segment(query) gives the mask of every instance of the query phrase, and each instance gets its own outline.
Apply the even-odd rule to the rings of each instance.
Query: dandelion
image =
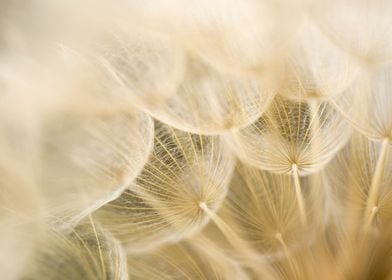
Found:
[[[24,1],[20,3],[4,0],[0,4],[0,275],[6,280],[31,279],[237,279],[297,280],[392,279],[391,245],[392,173],[391,151],[392,127],[391,2],[384,0],[283,1],[279,0],[115,1]]]

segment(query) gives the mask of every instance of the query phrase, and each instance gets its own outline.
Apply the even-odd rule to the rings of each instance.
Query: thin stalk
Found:
[[[102,250],[102,246],[100,243],[98,235],[96,229],[95,225],[91,216],[91,214],[89,214],[88,217],[90,222],[95,236],[98,249],[100,261],[102,272],[103,277],[106,277],[106,272],[103,255]]]
[[[291,255],[285,242],[283,238],[281,233],[277,233],[275,236],[276,239],[278,240],[282,247],[285,255],[289,264],[290,268],[295,276],[295,279],[297,279],[297,273],[298,269],[297,266],[293,260],[292,261]]]
[[[311,125],[310,130],[311,128],[311,136],[312,142],[311,147],[311,151],[313,159],[315,160],[319,157],[321,147],[320,138],[318,134],[321,132],[321,126],[319,117],[319,109],[320,105],[318,101],[311,101],[310,103],[309,101],[310,110],[312,118]]]
[[[368,198],[366,204],[366,210],[365,215],[367,216],[366,220],[373,220],[375,213],[373,214],[374,207],[377,207],[379,197],[380,193],[381,182],[383,177],[386,159],[387,159],[387,156],[389,141],[387,138],[383,140],[382,145],[380,149],[380,153],[378,158],[373,176],[370,187],[369,192]]]
[[[305,227],[307,224],[307,219],[306,214],[304,201],[303,194],[301,188],[298,171],[298,168],[296,164],[293,164],[292,167],[292,173],[295,189],[296,197],[299,211],[300,215],[301,222]]]
[[[270,273],[264,266],[260,265],[256,252],[246,244],[243,239],[236,234],[226,222],[219,217],[213,212],[209,209],[205,202],[200,202],[199,206],[211,219],[227,239],[236,251],[245,257],[247,265],[254,270],[258,274],[263,276],[263,278],[268,279],[272,278]]]
[[[219,217],[213,212],[209,209],[205,202],[201,202],[200,201],[199,206],[211,219],[217,226],[225,236],[234,248],[239,252],[245,255],[245,256],[249,256],[251,250],[243,240]]]
[[[374,206],[372,209],[370,214],[365,224],[365,229],[370,229],[374,219],[378,211],[379,210],[377,206]]]

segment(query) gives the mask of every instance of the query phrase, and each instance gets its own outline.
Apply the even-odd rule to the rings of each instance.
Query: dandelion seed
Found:
[[[233,169],[234,162],[231,155],[219,137],[215,136],[201,136],[183,132],[162,124],[158,123],[155,129],[155,144],[154,151],[144,169],[138,177],[119,198],[101,209],[97,214],[100,221],[116,236],[127,245],[128,252],[148,251],[163,243],[174,242],[198,233],[209,222],[209,217],[200,209],[200,205],[207,207],[214,213],[224,200]]]
[[[100,226],[91,220],[87,222],[88,219],[68,234],[61,233],[57,231],[49,229],[46,235],[46,241],[37,248],[37,253],[30,264],[24,268],[25,275],[22,279],[113,279],[124,280],[128,278],[126,255],[119,243],[111,236],[100,228]]]
[[[136,256],[129,256],[128,261],[128,265],[131,279],[191,279],[195,277],[198,279],[224,279],[232,277],[240,279],[249,279],[245,273],[239,266],[233,269],[234,265],[229,262],[223,262],[219,259],[214,259],[210,256],[196,249],[188,243],[184,242],[178,244],[166,246],[148,254],[143,254]]]
[[[327,100],[332,96],[336,96],[342,94],[351,84],[358,75],[360,71],[360,67],[356,62],[328,40],[320,31],[311,20],[307,19],[302,24],[298,32],[298,36],[297,41],[294,45],[285,65],[285,70],[281,78],[281,84],[282,88],[279,92],[286,97],[299,101]]]
[[[40,157],[41,170],[38,180],[42,194],[45,198],[49,214],[58,218],[52,221],[57,224],[59,219],[70,226],[76,224],[84,217],[104,204],[118,197],[121,193],[138,174],[146,161],[152,148],[153,130],[152,122],[147,115],[117,112],[100,115],[69,114],[65,112],[46,122],[40,138],[42,145]]]
[[[392,10],[392,6],[389,1],[381,0],[370,2],[363,0],[355,1],[357,0],[337,0],[332,2],[320,1],[316,1],[313,6],[312,11],[313,18],[318,24],[323,32],[329,37],[331,41],[344,50],[349,55],[360,61],[364,65],[372,65],[391,60],[391,49],[392,42],[391,29],[391,19],[390,14]],[[366,19],[366,24],[363,23]]]
[[[313,112],[310,106],[305,102],[293,102],[277,96],[264,115],[251,125],[245,128],[231,134],[227,138],[239,158],[250,165],[277,173],[289,174],[292,170],[293,163],[297,166],[299,175],[304,176],[321,169],[325,164],[331,160],[336,153],[346,142],[350,135],[349,125],[345,122],[344,118],[329,105],[326,103],[320,103]]]
[[[379,144],[368,140],[363,136],[358,133],[354,135],[349,144],[336,158],[327,169],[327,173],[335,194],[335,202],[342,207],[340,216],[346,216],[342,219],[353,227],[364,227],[369,229],[373,227],[382,228],[386,226],[389,215],[390,217],[391,181],[391,160],[385,158],[385,155],[381,156],[382,150]],[[380,157],[384,157],[383,163],[383,172],[380,171]]]
[[[194,133],[209,134],[216,134],[248,125],[256,120],[261,115],[272,99],[274,94],[271,89],[273,85],[272,81],[263,81],[250,76],[230,76],[218,71],[198,58],[190,57],[187,61],[187,66],[184,78],[177,88],[175,94],[159,107],[149,108],[148,110],[155,118],[176,128]]]
[[[317,211],[317,206],[322,204],[322,197],[319,189],[307,189],[306,198],[308,207],[305,213],[301,213],[297,205],[295,188],[290,177],[283,175],[276,175],[253,168],[240,165],[233,180],[226,200],[216,215],[212,220],[227,239],[228,244],[223,243],[219,234],[214,234],[210,225],[205,235],[216,243],[221,250],[227,250],[226,254],[233,255],[240,261],[248,265],[254,264],[255,266],[284,257],[302,246],[307,242],[311,242],[312,231],[308,225],[303,224],[302,215],[305,215],[315,230],[321,213]],[[309,181],[303,180],[303,187],[309,187]],[[306,235],[309,240],[302,239]],[[237,254],[229,252],[233,249]]]
[[[300,1],[291,1],[290,3],[282,1],[244,1],[240,2],[231,0],[227,1],[195,1],[181,9],[176,24],[178,33],[183,36],[189,49],[219,69],[231,73],[240,73],[262,75],[271,69],[287,51],[289,45],[293,38],[299,24],[302,13],[302,6]],[[284,21],[278,20],[285,17]]]

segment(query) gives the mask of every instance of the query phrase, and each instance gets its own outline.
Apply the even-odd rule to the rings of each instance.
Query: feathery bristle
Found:
[[[352,223],[356,226],[371,225],[378,227],[384,227],[388,225],[388,220],[391,214],[391,189],[392,183],[390,175],[392,171],[392,164],[391,160],[384,159],[384,166],[379,178],[375,177],[379,158],[382,151],[382,144],[371,142],[363,136],[355,134],[348,145],[327,168],[328,175],[332,181],[332,185],[335,193],[334,195],[340,207],[342,207],[340,215],[342,219],[352,219],[347,223]],[[372,187],[377,189],[376,194],[372,194]],[[344,214],[348,215],[345,218]]]
[[[126,255],[119,242],[103,231],[99,225],[94,223],[92,219],[87,219],[75,228],[70,234],[66,235],[55,230],[48,229],[45,238],[45,242],[41,245],[31,263],[25,269],[25,274],[22,279],[67,279],[109,279],[124,280],[128,278],[126,259]]]
[[[303,280],[392,279],[392,155],[392,2],[388,0],[203,0],[49,1],[45,0],[23,1],[2,0],[0,7],[0,278],[5,280],[100,279],[230,279]]]
[[[174,95],[161,105],[147,109],[155,118],[176,128],[194,133],[207,134],[216,134],[231,130],[248,125],[255,121],[261,115],[272,99],[274,95],[272,82],[267,77],[263,80],[250,76],[232,76],[220,72],[198,58],[189,56],[187,57],[185,73],[183,79],[179,84]]]
[[[174,242],[197,233],[205,226],[209,218],[198,205],[203,202],[211,211],[216,211],[224,200],[235,162],[219,136],[201,136],[180,131],[156,122],[154,150],[148,162],[141,173],[136,179],[118,199],[110,203],[97,212],[98,219],[121,240],[126,243],[129,252],[144,250],[155,247],[165,242]]]
[[[350,135],[350,127],[343,117],[327,103],[310,104],[305,102],[297,102],[288,100],[281,97],[277,96],[266,112],[253,124],[230,135],[228,139],[239,158],[253,166],[276,173],[292,173],[294,164],[298,169],[298,173],[303,176],[318,170],[331,160],[336,153],[347,141]]]
[[[224,279],[232,277],[247,280],[246,275],[242,270],[229,262],[220,262],[220,259],[215,259],[199,252],[189,244],[184,242],[174,245],[166,246],[152,253],[128,257],[128,264],[130,279],[175,279],[201,279],[205,280],[209,279],[213,280]]]
[[[293,50],[289,55],[283,72],[280,93],[286,97],[299,101],[316,99],[317,100],[325,100],[332,96],[339,95],[350,86],[353,81],[358,75],[361,69],[359,64],[354,60],[348,56],[340,49],[328,40],[324,35],[309,18],[302,23],[298,32],[297,44],[294,45]]]
[[[312,15],[315,21],[332,42],[345,51],[348,55],[353,57],[366,66],[381,63],[391,60],[392,56],[391,48],[392,44],[391,19],[390,14],[392,10],[391,2],[387,0],[378,0],[370,2],[367,0],[334,0],[332,1],[316,1],[312,8]]]
[[[49,213],[64,223],[75,224],[88,214],[117,197],[122,193],[138,174],[147,160],[152,147],[153,131],[153,124],[149,116],[142,114],[133,115],[129,113],[115,112],[108,114],[87,116],[83,115],[70,115],[66,113],[55,116],[44,126],[41,138],[43,145],[40,159],[42,163],[40,167],[41,173],[38,179],[41,190],[47,201]]]
[[[309,177],[301,178],[301,186],[304,190],[304,201],[306,212],[302,214],[297,205],[294,183],[290,176],[273,174],[240,164],[232,181],[227,198],[221,208],[216,215],[225,222],[233,233],[244,245],[245,249],[236,253],[237,257],[244,260],[250,257],[256,263],[255,254],[259,256],[260,260],[282,258],[287,253],[297,250],[306,243],[311,244],[318,227],[322,226],[322,214],[318,208],[323,202],[321,186],[311,186]],[[225,228],[221,228],[222,234],[226,236],[228,242],[236,242],[236,240],[230,240],[230,232],[225,232]],[[206,234],[220,243],[219,235],[211,232]],[[232,247],[222,244],[222,249]],[[308,224],[303,224],[303,217]],[[236,247],[231,250],[241,250]]]
[[[345,94],[331,101],[339,111],[348,119],[355,129],[375,141],[381,141],[386,140],[391,142],[392,137],[392,97],[391,93],[392,87],[390,81],[392,77],[392,64],[387,64],[375,66],[362,73],[353,83],[349,91]]]

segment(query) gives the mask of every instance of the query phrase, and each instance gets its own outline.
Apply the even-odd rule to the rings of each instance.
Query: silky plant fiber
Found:
[[[0,280],[377,280],[392,280],[392,0],[94,0],[0,0]]]

